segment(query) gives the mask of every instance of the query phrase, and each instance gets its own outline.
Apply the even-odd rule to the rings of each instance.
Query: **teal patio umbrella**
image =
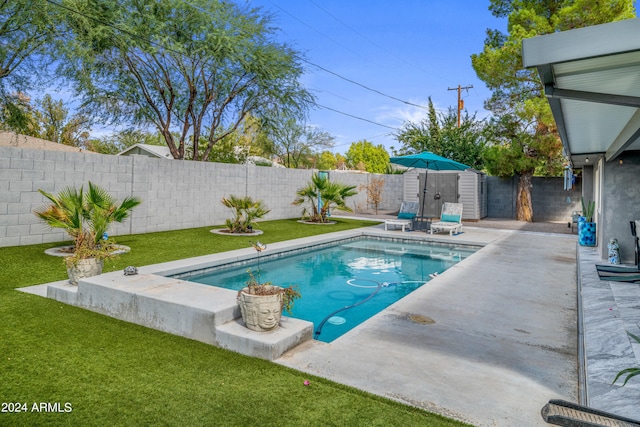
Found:
[[[422,215],[424,211],[424,206],[427,190],[427,176],[428,170],[434,170],[438,171],[442,170],[453,171],[458,170],[463,171],[471,168],[469,166],[438,155],[428,151],[425,151],[420,153],[390,158],[390,162],[396,164],[410,168],[421,168],[426,170],[422,202],[421,213]]]

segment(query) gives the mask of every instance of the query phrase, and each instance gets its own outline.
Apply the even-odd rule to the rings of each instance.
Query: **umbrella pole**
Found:
[[[420,212],[422,217],[425,217],[425,213],[424,211],[425,205],[425,201],[427,194],[427,183],[428,173],[428,169],[425,169],[425,179],[423,191],[422,205],[421,210]]]

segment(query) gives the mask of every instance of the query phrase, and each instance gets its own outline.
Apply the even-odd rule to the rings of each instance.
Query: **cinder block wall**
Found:
[[[571,221],[572,211],[581,211],[581,182],[579,179],[574,188],[568,191],[563,189],[563,178],[559,177],[542,178],[534,176],[532,198],[534,217],[534,221],[538,222],[553,221]],[[505,179],[493,176],[487,176],[488,204],[488,217],[512,219],[516,218],[516,204],[518,177],[509,178]]]
[[[47,229],[33,214],[33,210],[46,204],[47,200],[39,193],[38,188],[56,194],[65,187],[79,187],[91,181],[106,189],[118,202],[128,196],[136,196],[144,201],[124,224],[115,224],[110,231],[112,235],[132,234],[190,228],[223,224],[232,212],[219,201],[226,195],[248,196],[263,200],[271,211],[264,219],[269,220],[295,218],[301,215],[302,207],[292,205],[297,190],[309,182],[314,171],[253,166],[156,159],[143,156],[125,157],[85,153],[35,150],[0,146],[0,247],[64,241],[69,239],[64,231]],[[573,210],[580,210],[580,186],[569,192],[562,190],[562,178],[535,178],[533,200],[535,221],[568,221]],[[367,202],[366,186],[373,177],[383,177],[385,181],[380,210],[398,210],[404,194],[404,175],[381,175],[342,171],[330,171],[330,180],[354,186],[359,193],[348,200],[348,204],[356,213],[373,207]],[[488,216],[496,218],[515,218],[516,178],[504,180],[496,177],[487,177],[488,205]]]
[[[114,224],[110,231],[112,235],[132,234],[180,229],[223,224],[232,212],[221,204],[222,197],[231,195],[248,196],[263,200],[271,212],[263,219],[270,220],[300,217],[302,207],[292,205],[298,190],[309,182],[314,171],[253,166],[156,159],[143,156],[125,157],[85,153],[33,150],[0,146],[0,247],[64,241],[69,237],[62,230],[50,230],[33,215],[33,210],[48,203],[38,188],[56,194],[64,188],[86,186],[89,180],[108,190],[118,202],[128,196],[138,196],[143,202],[123,224]],[[397,209],[401,201],[402,175],[381,175],[386,181],[381,209]],[[331,171],[330,180],[358,187],[367,183],[371,175],[367,174]],[[359,194],[347,202],[351,208],[366,207],[366,192],[359,189]]]
[[[534,221],[538,222],[551,221],[570,221],[573,211],[581,211],[581,182],[579,179],[572,189],[568,191],[563,189],[563,178],[545,178],[539,177],[533,179],[533,192],[532,196],[534,207]]]
[[[517,181],[512,178],[501,178],[494,176],[486,176],[487,196],[487,215],[491,218],[504,218],[511,219],[516,217],[515,205],[517,185]]]

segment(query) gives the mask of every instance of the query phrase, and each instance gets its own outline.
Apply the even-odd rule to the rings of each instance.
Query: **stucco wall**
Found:
[[[271,212],[263,219],[268,220],[300,217],[302,208],[292,205],[296,190],[309,182],[313,171],[264,167],[251,165],[237,165],[156,159],[143,156],[119,156],[0,147],[0,247],[63,241],[69,239],[63,231],[49,229],[32,214],[33,210],[46,204],[47,200],[39,193],[38,188],[55,194],[66,187],[79,187],[91,181],[106,189],[119,201],[128,196],[136,196],[143,200],[123,225],[115,224],[110,231],[112,235],[144,233],[223,224],[232,212],[220,203],[221,198],[229,195],[248,196],[263,200]],[[403,181],[402,175],[383,175],[386,181],[380,209],[396,209],[400,205]],[[356,186],[366,185],[373,175],[331,171],[330,180]],[[350,208],[366,209],[366,192],[361,189],[359,194],[348,201]]]
[[[620,255],[623,263],[632,263],[634,259],[634,244],[630,229],[629,221],[640,219],[640,187],[637,183],[640,176],[640,151],[630,151],[625,153],[613,162],[604,163],[604,169],[602,187],[602,214],[597,223],[599,240],[598,244],[603,259],[607,259],[608,251],[607,245],[611,238],[617,238],[620,245]],[[618,161],[623,160],[621,165]]]

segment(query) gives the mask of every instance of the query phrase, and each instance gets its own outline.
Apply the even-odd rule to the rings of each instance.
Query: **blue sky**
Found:
[[[490,95],[483,82],[478,79],[471,65],[470,55],[483,51],[486,28],[506,30],[506,20],[495,18],[488,10],[489,0],[246,0],[249,5],[258,6],[275,15],[273,24],[280,29],[278,37],[306,55],[307,60],[343,77],[406,102],[426,106],[430,95],[437,110],[445,111],[457,104],[457,91],[447,89],[468,86],[474,87],[462,93],[466,109],[482,118],[489,114],[483,107],[483,103]],[[426,110],[397,101],[366,89],[306,63],[306,72],[302,80],[306,87],[314,93],[318,104],[393,128],[400,128],[406,120],[417,122],[425,117]],[[325,108],[319,108],[310,112],[307,124],[318,127],[334,135],[337,143],[333,151],[344,153],[352,142],[365,139],[377,145],[400,147],[392,135],[394,130],[343,115]]]

